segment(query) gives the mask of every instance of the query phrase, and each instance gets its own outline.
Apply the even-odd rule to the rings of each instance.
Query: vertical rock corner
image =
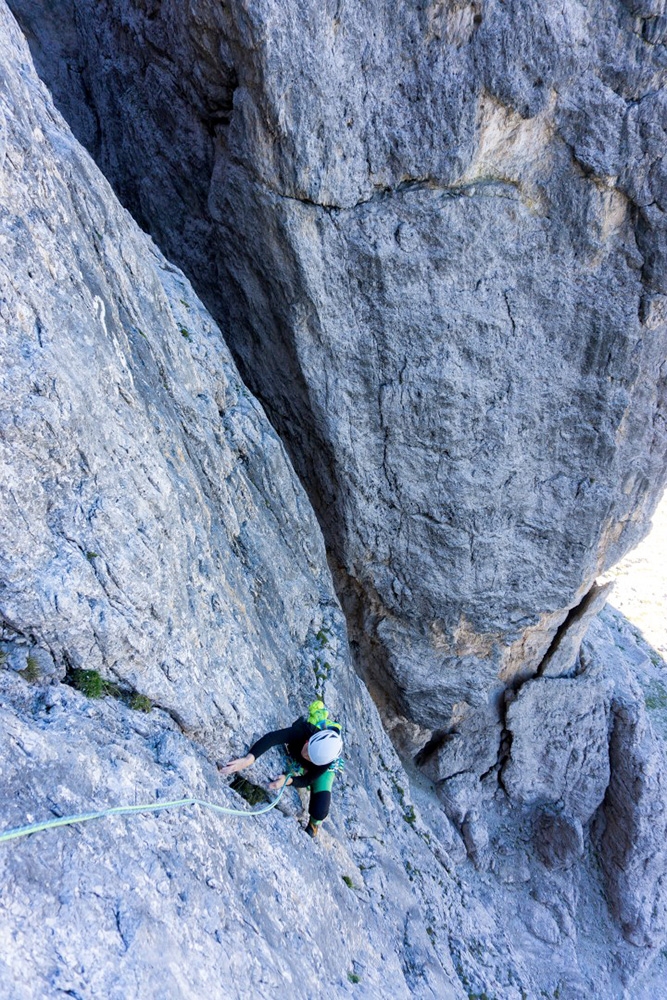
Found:
[[[216,773],[215,759],[241,753],[261,731],[288,724],[317,692],[346,723],[350,761],[320,842],[308,842],[297,825],[303,805],[293,790],[265,820],[221,825],[192,812],[100,824],[1,849],[0,985],[9,996],[34,971],[22,997],[207,996],[309,997],[313,980],[337,996],[649,997],[667,978],[667,809],[663,663],[606,603],[610,587],[595,581],[643,536],[666,480],[665,12],[658,0],[523,3],[321,4],[256,0],[172,5],[150,0],[62,0],[56,5],[0,0],[0,121],[2,412],[0,634],[1,769],[7,823],[144,797],[217,796],[242,805]]]

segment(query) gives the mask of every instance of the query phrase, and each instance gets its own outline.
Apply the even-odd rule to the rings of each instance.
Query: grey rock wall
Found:
[[[667,937],[667,856],[665,852],[667,797],[663,779],[667,770],[665,712],[664,662],[647,648],[638,645],[627,622],[618,613],[609,613],[592,624],[582,647],[580,668],[576,677],[534,679],[526,683],[508,709],[505,720],[511,743],[500,779],[510,799],[535,810],[534,838],[538,854],[549,868],[570,867],[583,855],[586,824],[597,848],[611,910],[621,924],[625,938],[636,947],[661,947]]]
[[[51,1000],[66,995],[100,1000],[279,997],[311,998],[314,982],[335,997],[385,997],[388,982],[394,996],[465,997],[448,956],[444,906],[436,882],[445,873],[398,811],[384,822],[364,790],[351,784],[340,795],[321,842],[311,842],[300,829],[300,801],[292,791],[285,810],[254,819],[221,816],[196,808],[105,819],[0,845],[3,890],[0,902],[0,990],[13,1000]],[[5,670],[0,673],[3,828],[94,808],[197,796],[235,809],[250,807],[219,778],[212,760],[161,711],[145,716],[108,698],[94,703],[65,685],[42,689]],[[405,867],[408,858],[425,873],[426,895],[410,881]],[[371,834],[380,826],[396,832],[389,849]],[[395,795],[387,772],[379,784],[391,804]],[[355,706],[372,730],[369,704]],[[438,926],[437,940],[429,938],[425,926]],[[348,836],[356,822],[365,838]]]
[[[47,997],[311,997],[313,981],[334,996],[538,996],[656,997],[666,972],[660,952],[665,872],[659,819],[663,814],[660,671],[624,632],[595,631],[577,651],[596,594],[561,629],[544,677],[526,682],[508,708],[502,695],[476,712],[474,663],[462,659],[466,700],[456,703],[458,732],[436,735],[426,764],[437,784],[400,766],[367,693],[351,670],[345,635],[313,513],[263,412],[245,388],[211,319],[184,278],[139,231],[51,105],[8,10],[0,3],[1,73],[2,406],[0,652],[0,794],[3,827],[90,808],[194,794],[240,808],[244,801],[219,780],[214,759],[241,752],[261,730],[290,721],[318,688],[347,726],[348,774],[336,787],[332,814],[315,844],[299,830],[304,804],[294,790],[265,820],[220,820],[195,810],[104,821],[0,846],[0,993],[20,1000]],[[550,782],[530,783],[541,761],[528,751],[545,687],[563,692],[558,717],[574,731],[550,766]],[[73,669],[97,669],[117,696],[89,700],[70,686]],[[601,767],[589,781],[588,748],[602,756],[601,719],[612,729],[609,780]],[[420,746],[430,731],[390,713],[396,737]],[[276,752],[249,775],[262,784],[282,766]],[[136,692],[152,700],[150,714],[131,709]],[[417,663],[422,655],[407,625],[403,640]],[[610,674],[608,664],[617,641],[624,649]],[[627,815],[641,836],[625,838]],[[466,625],[456,641],[473,643]],[[596,684],[604,703],[589,696]]]
[[[314,980],[339,996],[385,996],[388,981],[395,996],[464,996],[449,955],[445,896],[452,881],[412,818],[407,783],[368,695],[351,668],[344,627],[314,514],[274,431],[241,380],[218,331],[182,273],[166,261],[119,203],[87,153],[77,144],[34,71],[24,40],[6,5],[1,4],[0,321],[2,416],[0,591],[0,829],[100,808],[196,795],[237,809],[249,807],[219,776],[214,761],[236,755],[265,730],[290,723],[319,689],[346,726],[348,773],[317,843],[303,833],[304,805],[293,790],[267,819],[223,819],[194,810],[107,820],[0,845],[0,994],[12,1000],[42,1000],[66,995],[85,998],[310,997]],[[98,701],[72,688],[80,669],[107,685]],[[263,785],[284,766],[276,751],[249,775]],[[424,873],[415,885],[408,859]]]
[[[180,5],[133,0],[58,4],[57,10],[26,0],[11,0],[58,102],[132,211],[191,276],[222,324],[245,376],[263,400],[288,447],[322,524],[360,667],[403,750],[414,753],[442,733],[456,735],[462,708],[476,730],[494,716],[503,690],[536,673],[559,627],[603,570],[639,539],[665,482],[665,63],[661,12],[604,0],[555,8],[532,2],[294,5],[268,2]],[[493,725],[476,773],[498,750]]]
[[[251,686],[272,672],[282,700],[291,700],[288,673],[307,679],[310,670],[302,651],[325,624],[344,642],[344,626],[333,595],[317,523],[279,442],[259,406],[242,383],[218,331],[181,273],[164,259],[130,221],[88,157],[64,130],[35,83],[21,78],[8,61],[4,76],[3,115],[6,150],[2,171],[3,437],[2,517],[5,533],[1,614],[5,624],[50,650],[61,669],[91,668],[135,686],[194,730],[238,723],[244,705],[231,706],[226,692],[230,672]]]
[[[619,615],[610,620],[606,636],[604,623],[596,623],[582,648],[582,659],[588,671],[614,677],[610,700],[611,724],[609,747],[610,777],[596,833],[612,911],[620,922],[626,939],[638,947],[661,947],[667,935],[667,854],[665,849],[667,826],[667,790],[664,783],[667,770],[667,706],[664,663],[657,655],[641,656]]]

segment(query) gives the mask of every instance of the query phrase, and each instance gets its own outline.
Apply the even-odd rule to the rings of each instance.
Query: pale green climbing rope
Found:
[[[259,809],[251,810],[234,809],[196,798],[191,798],[127,806],[118,806],[91,812],[58,818],[12,829],[0,833],[0,843],[27,836],[44,830],[82,823],[92,820],[114,815],[124,815],[145,812],[153,812],[169,808],[176,808],[195,805],[226,815],[247,817],[260,815],[273,809],[279,802],[287,785],[285,781],[274,801]]]

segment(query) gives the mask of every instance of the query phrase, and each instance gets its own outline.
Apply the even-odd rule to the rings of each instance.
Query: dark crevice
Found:
[[[242,776],[238,775],[230,782],[230,787],[248,802],[252,806],[263,804],[271,801],[269,796],[265,790]]]
[[[333,202],[320,202],[303,195],[287,194],[264,182],[257,182],[259,186],[274,196],[289,201],[293,201],[329,212],[351,211],[378,202],[401,196],[413,192],[428,192],[447,198],[457,198],[472,197],[481,194],[506,198],[510,196],[515,198],[520,189],[518,182],[487,178],[468,183],[450,185],[438,178],[413,178],[404,180],[394,186],[384,186],[378,188],[366,196],[348,205],[343,205]]]
[[[418,753],[414,756],[414,763],[421,768],[431,756],[435,754],[448,740],[454,733],[453,731],[437,730],[432,737]]]
[[[553,659],[560,650],[566,636],[589,617],[599,612],[594,610],[594,605],[601,603],[610,588],[610,584],[601,586],[594,583],[577,605],[570,609],[565,619],[559,627],[545,655],[539,665],[536,672],[536,677],[542,677]],[[577,650],[574,657],[573,668],[577,667],[579,654]]]
[[[506,713],[511,701],[506,701],[503,709],[502,718],[502,728],[496,763],[491,770],[495,770],[497,774],[498,785],[509,798],[509,794],[504,784],[503,777],[504,768],[511,756],[511,750],[513,737],[511,730],[508,729],[506,723]]]

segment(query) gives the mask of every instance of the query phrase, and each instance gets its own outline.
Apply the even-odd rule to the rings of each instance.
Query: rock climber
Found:
[[[320,700],[313,702],[309,708],[308,718],[300,717],[289,727],[267,733],[255,742],[245,756],[225,764],[217,763],[222,775],[227,775],[249,768],[256,759],[272,747],[284,744],[290,761],[289,776],[281,774],[269,783],[270,790],[278,790],[285,784],[300,788],[310,787],[309,816],[306,832],[312,837],[317,836],[321,824],[328,814],[331,800],[331,792],[336,773],[343,770],[341,726],[328,720],[328,711]]]

